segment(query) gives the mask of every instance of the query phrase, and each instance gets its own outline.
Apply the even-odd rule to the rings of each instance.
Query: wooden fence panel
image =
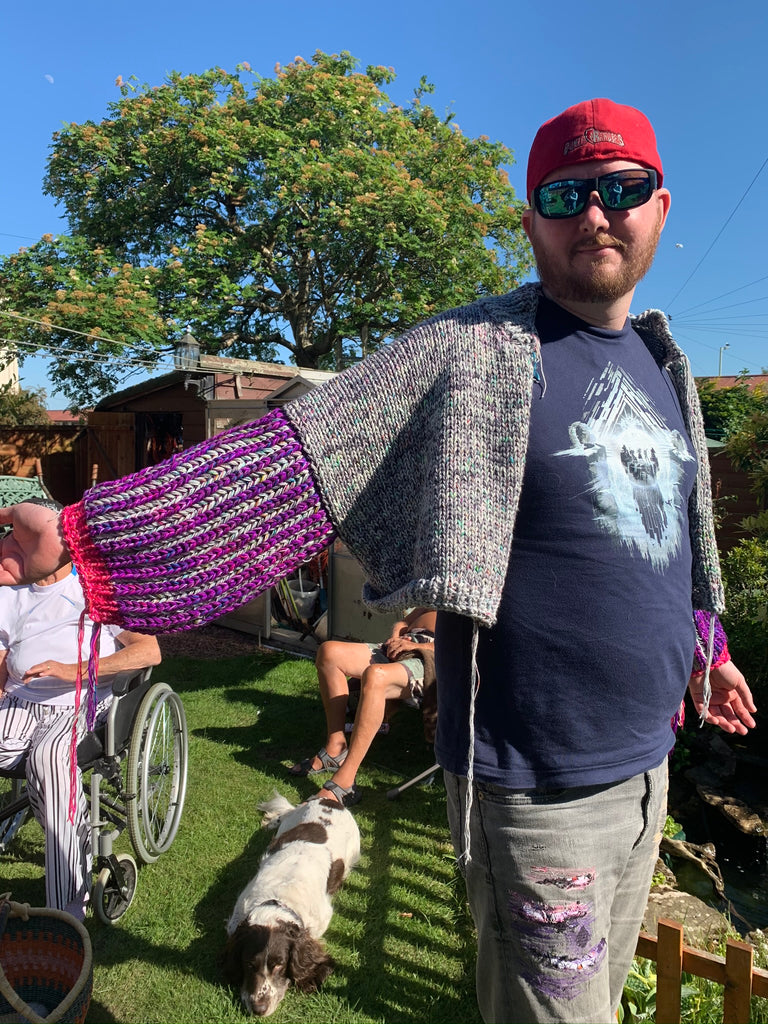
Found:
[[[750,1024],[750,1001],[752,990],[753,947],[746,943],[730,940],[726,948],[723,1024]]]
[[[683,929],[681,925],[665,919],[658,919],[656,1016],[657,1024],[679,1024],[681,1017],[681,984],[683,965]]]
[[[656,1017],[657,1024],[680,1024],[682,973],[692,974],[723,986],[723,1024],[751,1024],[750,996],[768,998],[768,971],[753,967],[754,950],[750,944],[731,939],[726,942],[726,958],[682,945],[683,927],[676,922],[660,919],[658,923],[658,938],[644,933],[639,936],[636,951],[638,957],[655,961],[657,966]]]
[[[87,460],[89,466],[97,464],[99,468],[99,481],[115,480],[134,471],[136,466],[135,433],[135,413],[103,412],[91,412],[88,416],[88,426],[87,431],[88,443]]]

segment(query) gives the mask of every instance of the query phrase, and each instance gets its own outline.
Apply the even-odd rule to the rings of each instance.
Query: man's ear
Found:
[[[521,224],[530,242],[531,241],[531,237],[533,217],[534,211],[528,207],[523,210],[521,217]]]
[[[661,204],[662,212],[660,230],[663,229],[670,208],[671,200],[671,196],[670,191],[664,188],[656,189],[656,195]]]

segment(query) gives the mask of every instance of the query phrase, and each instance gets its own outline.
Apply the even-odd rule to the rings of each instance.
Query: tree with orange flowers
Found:
[[[310,62],[298,58],[270,78],[255,76],[246,63],[232,73],[217,69],[185,76],[174,72],[159,88],[117,81],[121,96],[101,123],[69,124],[55,136],[44,189],[64,207],[71,234],[41,243],[4,260],[3,309],[29,318],[4,318],[4,331],[27,350],[67,349],[54,372],[59,386],[78,404],[105,393],[119,368],[110,363],[84,374],[72,350],[86,358],[122,350],[124,363],[135,356],[148,365],[189,327],[206,352],[258,359],[290,358],[302,367],[339,368],[435,312],[516,286],[532,265],[520,224],[521,206],[503,169],[514,157],[502,143],[465,137],[450,115],[441,119],[425,101],[432,87],[423,79],[407,106],[396,105],[383,90],[395,77],[391,68],[369,67],[362,73],[352,55],[316,53]]]

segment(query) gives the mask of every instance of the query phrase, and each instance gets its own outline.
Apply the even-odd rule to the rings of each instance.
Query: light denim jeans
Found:
[[[604,1024],[614,1021],[634,952],[647,900],[666,813],[667,797],[667,759],[655,769],[619,783],[547,791],[512,790],[489,784],[475,783],[470,822],[470,863],[462,866],[471,910],[478,934],[477,995],[481,1015],[487,1024],[558,1022]],[[467,780],[445,771],[450,829],[457,858],[464,852],[464,814]]]

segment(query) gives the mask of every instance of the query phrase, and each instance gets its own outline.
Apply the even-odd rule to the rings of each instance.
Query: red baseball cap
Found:
[[[633,107],[618,104],[606,98],[598,98],[576,104],[543,124],[536,134],[529,154],[527,174],[527,193],[529,200],[534,189],[551,173],[559,167],[597,160],[623,159],[657,170],[659,187],[663,179],[663,172],[653,128],[645,115]]]

